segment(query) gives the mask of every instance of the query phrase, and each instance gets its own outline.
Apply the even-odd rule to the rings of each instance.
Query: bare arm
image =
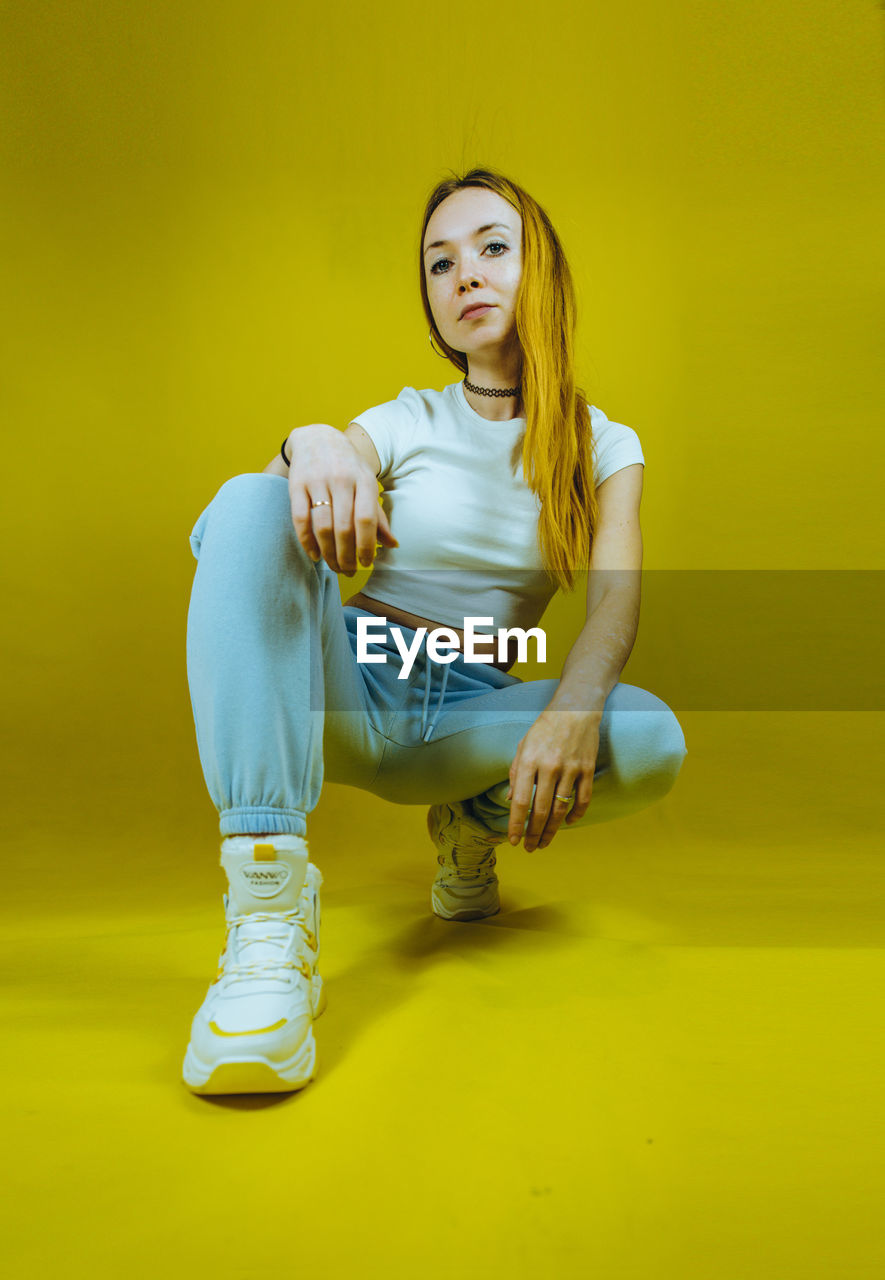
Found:
[[[642,551],[639,515],[644,465],[637,463],[618,470],[598,487],[599,519],[592,543],[588,581],[587,618],[566,659],[560,680],[550,701],[520,743],[510,770],[512,800],[508,833],[513,845],[525,834],[525,850],[547,847],[564,819],[570,825],[584,816],[590,802],[604,705],[632,649],[638,629]]]
[[[601,719],[604,705],[631,653],[638,631],[643,550],[639,515],[643,482],[643,464],[634,463],[613,474],[598,489],[599,519],[592,546],[588,584],[586,621],[564,663],[561,678],[547,709],[583,712]]]

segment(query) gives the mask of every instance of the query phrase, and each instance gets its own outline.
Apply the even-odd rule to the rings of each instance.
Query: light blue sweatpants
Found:
[[[197,565],[188,615],[187,668],[201,764],[224,836],[250,832],[306,834],[306,817],[317,805],[324,779],[363,789],[394,803],[430,805],[445,800],[470,800],[473,813],[492,833],[507,834],[509,771],[520,740],[552,697],[557,680],[524,682],[485,663],[431,661],[423,642],[408,678],[397,678],[404,665],[392,638],[368,651],[388,655],[385,664],[356,661],[356,619],[376,615],[341,603],[337,577],[322,558],[314,564],[299,543],[291,519],[286,478],[249,472],[227,481],[198,519],[190,538]],[[672,788],[686,754],[684,735],[672,710],[651,692],[619,682],[607,698],[601,723],[592,798],[584,818],[558,832],[624,817],[663,797]],[[403,627],[403,637],[411,645],[415,633]]]

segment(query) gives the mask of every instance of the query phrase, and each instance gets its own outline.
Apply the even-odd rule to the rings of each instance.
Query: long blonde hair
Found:
[[[583,390],[574,384],[574,335],[577,313],[572,275],[556,231],[542,207],[518,184],[494,170],[475,167],[461,177],[454,175],[438,183],[427,199],[419,243],[419,278],[424,310],[433,336],[450,361],[465,375],[468,371],[467,355],[448,346],[436,326],[428,298],[422,249],[426,227],[436,207],[452,193],[465,187],[485,187],[507,200],[522,217],[522,275],[516,301],[516,330],[522,353],[522,394],[526,423],[522,454],[523,475],[540,503],[538,541],[548,572],[567,590],[574,589],[574,572],[586,569],[598,516],[593,460],[593,440],[589,406]]]

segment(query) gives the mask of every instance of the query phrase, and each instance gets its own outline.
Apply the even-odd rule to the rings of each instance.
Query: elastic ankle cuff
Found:
[[[253,806],[225,810],[220,813],[220,833],[222,837],[241,835],[257,832],[268,835],[281,834],[288,834],[306,837],[306,815],[302,810],[267,806]]]

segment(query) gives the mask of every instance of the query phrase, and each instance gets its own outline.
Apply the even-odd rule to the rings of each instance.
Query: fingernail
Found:
[[[509,841],[512,845],[516,845],[518,842],[518,836],[510,836]]]

